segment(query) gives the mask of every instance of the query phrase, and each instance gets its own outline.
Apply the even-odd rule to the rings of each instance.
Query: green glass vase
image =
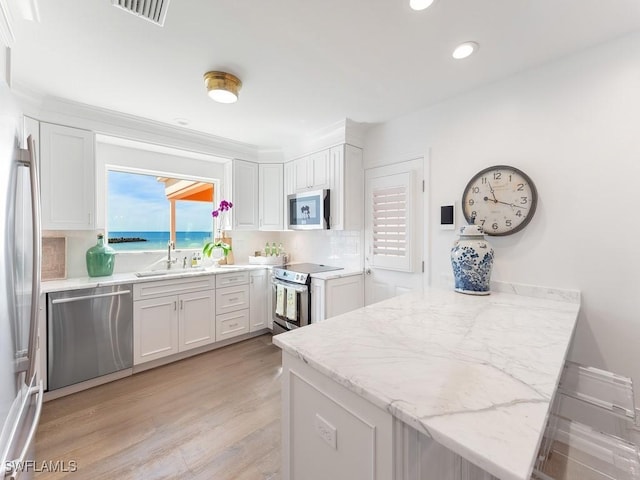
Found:
[[[104,243],[104,234],[97,234],[97,244],[86,251],[86,260],[87,270],[90,277],[108,276],[112,275],[115,262],[115,250]]]

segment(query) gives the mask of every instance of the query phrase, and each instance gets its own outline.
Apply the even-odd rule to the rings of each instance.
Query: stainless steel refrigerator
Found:
[[[26,479],[31,477],[38,467],[33,456],[33,444],[42,405],[42,382],[38,380],[36,356],[38,305],[40,285],[40,242],[38,176],[32,140],[22,141],[22,117],[7,85],[0,79],[0,462],[0,478]],[[23,142],[30,147],[26,150],[21,148]]]

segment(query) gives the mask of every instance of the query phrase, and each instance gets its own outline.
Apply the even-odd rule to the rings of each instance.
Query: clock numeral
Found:
[[[475,186],[474,188],[473,186],[472,192],[475,193],[479,193],[480,190],[479,187]]]
[[[501,178],[502,173],[500,172],[494,172],[493,176],[494,180],[500,180]]]
[[[469,205],[474,205],[475,201],[473,199],[469,199],[468,202]]]
[[[523,216],[522,215],[522,214],[521,210],[518,210],[515,215],[519,217]]]
[[[512,176],[513,175],[509,174],[509,182],[513,181],[512,180]]]
[[[497,230],[499,227],[497,223],[493,223],[492,225],[492,229],[495,230]]]
[[[528,198],[526,197],[521,197],[521,199],[520,203],[523,205],[527,204],[528,200]]]
[[[471,217],[475,217],[474,218],[477,216],[477,212],[476,211],[472,211],[471,213]]]
[[[523,183],[519,183],[518,185],[517,183],[517,191],[524,191],[524,185]]]
[[[507,227],[511,227],[512,225],[512,220],[508,219],[506,221],[506,225]]]
[[[484,226],[485,222],[485,219],[481,219],[480,221],[482,226]]]
[[[481,182],[482,184],[486,184],[487,182],[487,181],[486,177],[482,177]]]

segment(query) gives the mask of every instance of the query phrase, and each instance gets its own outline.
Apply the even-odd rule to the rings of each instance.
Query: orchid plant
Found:
[[[218,237],[215,241],[206,243],[203,248],[203,254],[208,257],[210,257],[215,249],[222,249],[225,257],[227,256],[232,249],[230,245],[222,240],[221,232],[225,213],[233,207],[233,203],[226,200],[221,200],[218,206],[218,208],[212,211],[212,217],[219,222],[218,225]]]

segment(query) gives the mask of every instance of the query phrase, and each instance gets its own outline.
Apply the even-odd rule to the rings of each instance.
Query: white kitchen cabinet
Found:
[[[249,272],[233,272],[216,275],[216,341],[225,340],[249,332],[250,302]]]
[[[93,132],[59,125],[42,122],[40,126],[41,201],[42,205],[42,230],[92,230],[95,226],[96,207],[95,192],[95,137]]]
[[[234,205],[231,211],[234,230],[259,230],[259,169],[257,163],[240,160],[233,160],[232,185],[231,197],[226,200],[231,200]]]
[[[284,230],[284,214],[283,175],[283,164],[259,164],[259,230],[274,231]]]
[[[178,298],[179,326],[179,351],[183,351],[212,343],[216,340],[215,327],[216,327],[215,310],[215,296],[212,290],[194,292],[180,295]]]
[[[267,328],[268,310],[268,302],[269,292],[267,282],[268,279],[267,270],[263,269],[259,270],[254,270],[250,272],[249,299],[250,297],[250,324],[249,331],[252,332],[262,329]]]
[[[298,159],[294,161],[294,183],[296,192],[303,192],[307,190],[323,189],[330,188],[331,166],[331,153],[329,148]]]
[[[174,295],[165,297],[134,301],[134,322],[133,326],[134,346],[134,365],[157,359],[177,353],[179,349],[179,333],[177,301],[178,297]]]
[[[273,331],[273,316],[274,306],[273,308],[274,295],[272,279],[272,274],[270,270],[266,270],[266,284],[267,306],[267,328]]]
[[[282,480],[325,480],[329,478],[338,480],[395,479],[393,451],[394,441],[394,419],[389,413],[375,406],[307,365],[301,360],[284,351],[283,356],[282,424],[282,447],[283,453]]]
[[[364,306],[364,277],[362,273],[343,277],[325,280],[317,278],[312,278],[311,286],[312,304],[312,310],[311,317],[312,323],[318,322],[362,307]]]
[[[134,365],[162,358],[170,355],[213,343],[216,339],[215,298],[215,276],[200,276],[191,278],[138,283],[134,285],[134,320],[133,325]]]
[[[288,198],[287,200],[288,195],[296,193],[295,170],[295,161],[291,161],[284,164],[284,184],[283,207],[283,213],[284,229],[287,230],[289,223],[289,213]]]
[[[359,230],[363,229],[364,209],[364,174],[362,149],[349,145],[340,145],[330,149],[331,159],[330,195],[331,207],[331,229],[338,230]]]

